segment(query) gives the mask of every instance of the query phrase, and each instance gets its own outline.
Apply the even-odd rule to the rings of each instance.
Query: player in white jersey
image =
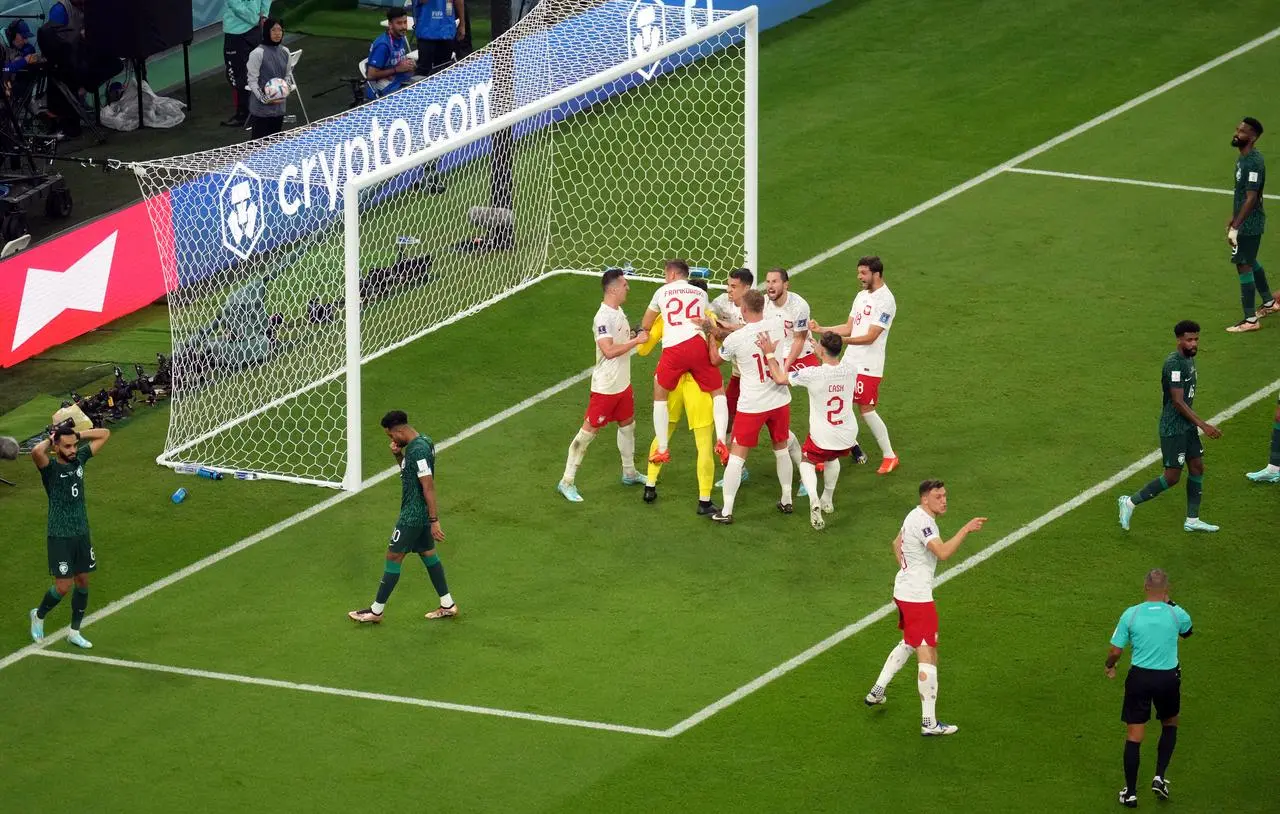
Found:
[[[784,268],[773,268],[766,274],[766,290],[765,317],[782,319],[787,334],[782,352],[785,363],[783,369],[788,373],[798,368],[819,365],[819,358],[815,355],[810,338],[810,308],[805,300],[789,289],[789,273]],[[793,432],[788,439],[788,451],[795,467],[799,467],[802,460],[801,445]],[[807,486],[802,483],[799,493],[801,497],[809,495]]]
[[[846,338],[844,343],[854,347],[858,373],[855,388],[855,400],[859,405],[862,417],[871,431],[882,451],[882,463],[876,473],[884,475],[898,468],[899,460],[891,445],[887,427],[876,411],[879,400],[878,392],[883,375],[888,334],[896,314],[896,301],[883,279],[884,268],[881,259],[875,255],[859,258],[857,270],[861,290],[854,301],[847,321],[844,325],[828,329]],[[811,320],[810,328],[816,332],[824,330]]]
[[[831,332],[825,332],[818,343],[819,365],[800,367],[785,374],[774,358],[770,356],[770,373],[777,383],[806,388],[809,402],[809,433],[802,447],[803,457],[798,466],[802,482],[810,499],[810,518],[812,527],[818,531],[825,527],[824,513],[834,512],[833,496],[840,471],[840,458],[851,454],[857,438],[857,422],[853,406],[853,397],[856,372],[848,362],[840,359],[842,338]],[[817,465],[823,465],[824,482],[820,500],[817,485]],[[768,353],[774,353],[769,343],[762,340],[759,346]]]
[[[792,512],[792,489],[793,465],[787,450],[787,440],[790,433],[790,391],[787,385],[778,385],[768,373],[768,354],[758,345],[762,338],[775,346],[783,343],[785,332],[780,319],[763,319],[764,296],[752,288],[742,296],[743,327],[729,335],[719,349],[712,346],[712,361],[717,364],[723,361],[736,361],[742,372],[741,396],[733,427],[732,444],[724,474],[722,508],[711,520],[724,524],[732,523],[735,498],[741,482],[741,473],[750,448],[756,446],[761,428],[768,425],[775,455],[778,478],[782,489],[778,509],[787,514]]]
[[[618,423],[617,442],[622,462],[622,484],[629,485],[643,483],[644,479],[636,469],[634,461],[635,438],[634,399],[630,373],[630,357],[633,350],[648,338],[644,329],[632,338],[630,325],[621,307],[626,300],[629,284],[623,270],[614,268],[605,271],[602,277],[603,301],[594,317],[592,334],[596,345],[596,361],[592,373],[590,398],[583,423],[569,447],[565,471],[555,489],[570,502],[579,502],[583,500],[575,485],[576,472],[597,432],[611,421]]]
[[[710,310],[716,319],[716,325],[712,325],[710,320],[704,321],[703,327],[718,341],[723,341],[728,335],[742,326],[741,296],[753,286],[754,277],[751,271],[745,268],[739,268],[730,272],[725,291],[710,303]],[[735,361],[731,366],[731,375],[725,389],[728,426],[730,430],[736,413],[740,390],[741,375],[738,365]],[[748,472],[744,467],[741,477],[743,481],[748,480]],[[722,480],[715,485],[722,488]]]
[[[904,666],[914,651],[919,665],[918,687],[922,708],[921,734],[927,736],[955,734],[959,727],[939,722],[935,716],[938,682],[937,672],[938,616],[932,592],[937,561],[951,558],[970,532],[980,531],[988,518],[976,516],[949,540],[943,543],[938,526],[938,517],[947,511],[947,493],[942,480],[925,480],[919,486],[920,504],[907,515],[892,546],[899,565],[893,595],[899,611],[899,625],[904,638],[890,653],[877,680],[864,701],[871,707],[885,703],[885,690],[895,674]]]
[[[682,375],[689,372],[701,390],[712,394],[714,423],[717,440],[716,451],[723,463],[729,454],[725,441],[728,422],[728,413],[721,372],[711,361],[707,341],[702,332],[702,323],[706,316],[709,304],[706,292],[689,284],[689,266],[684,260],[670,260],[665,265],[665,284],[654,293],[642,320],[642,329],[647,332],[660,314],[663,319],[662,352],[655,372],[653,422],[658,445],[649,460],[654,463],[667,463],[670,459],[668,448],[669,422],[668,393],[676,388]]]

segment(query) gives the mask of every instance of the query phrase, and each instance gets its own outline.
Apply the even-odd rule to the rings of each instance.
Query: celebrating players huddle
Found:
[[[746,459],[767,428],[781,493],[776,508],[785,515],[793,512],[793,481],[798,468],[801,480],[800,497],[809,497],[811,526],[824,529],[824,515],[834,511],[834,492],[840,471],[840,458],[851,455],[860,463],[867,461],[857,443],[856,403],[883,451],[882,476],[899,466],[884,424],[876,413],[888,334],[897,306],[883,279],[884,266],[878,257],[862,257],[858,263],[860,290],[846,323],[812,339],[820,330],[811,322],[809,304],[791,289],[786,269],[774,269],[767,273],[764,293],[753,287],[754,277],[748,268],[731,271],[727,291],[711,303],[704,282],[690,278],[688,264],[678,259],[665,263],[665,283],[653,293],[638,329],[632,333],[622,309],[630,286],[622,270],[608,269],[601,278],[605,296],[592,324],[597,353],[589,401],[583,424],[569,448],[565,470],[556,490],[572,503],[583,501],[574,479],[587,447],[602,426],[617,422],[623,484],[645,483],[644,502],[656,501],[659,467],[670,460],[670,435],[683,411],[698,441],[698,513],[724,525],[732,523],[739,486],[747,478]],[[642,479],[634,465],[634,394],[630,379],[630,351],[647,354],[659,340],[662,348],[654,376],[653,435],[649,475]],[[792,387],[804,387],[810,396],[809,434],[802,445],[792,430],[790,407]],[[714,453],[724,468],[721,506],[712,503],[711,484],[714,468],[707,431],[714,428]],[[732,373],[727,388],[719,366],[730,362]],[[823,489],[817,487],[817,473],[823,472]]]

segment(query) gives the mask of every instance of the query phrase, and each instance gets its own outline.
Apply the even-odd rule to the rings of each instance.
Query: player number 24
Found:
[[[671,298],[667,304],[666,322],[668,326],[675,327],[683,324],[682,317],[694,322],[702,320],[701,300],[693,299],[687,303],[677,298]]]

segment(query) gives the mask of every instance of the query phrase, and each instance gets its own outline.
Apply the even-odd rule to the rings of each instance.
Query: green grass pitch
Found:
[[[28,643],[24,616],[44,589],[44,498],[30,464],[0,470],[19,486],[0,490],[0,810],[164,811],[181,805],[211,811],[766,811],[1098,811],[1113,808],[1121,771],[1120,684],[1102,676],[1107,640],[1122,608],[1139,600],[1143,572],[1164,566],[1198,633],[1183,645],[1183,723],[1170,778],[1178,811],[1271,811],[1274,673],[1280,650],[1272,635],[1280,490],[1248,484],[1242,475],[1265,461],[1280,365],[1280,322],[1254,335],[1226,335],[1240,308],[1222,233],[1230,196],[1004,172],[892,227],[793,279],[824,325],[843,318],[856,288],[852,261],[864,251],[883,255],[899,305],[880,408],[904,465],[888,478],[847,466],[826,532],[775,512],[771,465],[757,452],[731,528],[694,517],[693,439],[679,430],[656,506],[620,484],[611,429],[595,441],[577,478],[586,503],[570,506],[552,491],[587,397],[585,380],[546,394],[591,364],[583,328],[599,297],[594,281],[559,276],[365,366],[366,476],[391,464],[375,418],[397,407],[440,443],[521,402],[524,409],[448,445],[437,461],[445,568],[463,615],[449,624],[422,620],[435,599],[425,572],[408,564],[381,627],[355,628],[344,613],[371,600],[399,493],[392,481],[340,500],[327,490],[270,482],[210,482],[176,476],[153,465],[165,435],[165,410],[144,411],[117,433],[88,473],[88,500],[101,571],[93,577],[93,611],[328,500],[333,504],[86,627],[95,657],[208,672],[203,676],[31,655],[7,660]],[[1120,104],[1280,26],[1280,6],[1259,0],[1227,6],[1182,0],[1131,8],[1078,0],[964,3],[841,0],[765,35],[761,51],[761,250],[763,265],[796,265]],[[997,543],[1154,450],[1159,368],[1180,318],[1203,324],[1196,410],[1209,417],[1251,398],[1207,445],[1203,515],[1224,528],[1213,537],[1183,534],[1181,487],[1140,508],[1127,536],[1115,525],[1114,498],[1153,477],[1156,463],[1064,513],[937,590],[942,619],[939,716],[962,727],[952,739],[921,739],[911,670],[898,675],[885,708],[869,711],[860,702],[898,634],[891,618],[876,622],[675,736],[670,728],[889,602],[894,565],[888,546],[923,477],[944,477],[952,495],[946,533],[977,513],[991,519],[954,562]],[[1024,168],[1228,189],[1232,173],[1231,129],[1242,115],[1279,122],[1280,39],[1265,43],[1026,161]],[[651,438],[645,394],[653,359],[634,359],[642,448]],[[533,720],[397,702],[399,698],[523,713]],[[635,283],[626,311],[638,318],[651,288]],[[57,352],[104,352],[97,336]],[[1156,753],[1150,737],[1140,777],[1149,782]],[[130,333],[120,354],[153,346]],[[167,500],[179,485],[191,492],[180,507]]]

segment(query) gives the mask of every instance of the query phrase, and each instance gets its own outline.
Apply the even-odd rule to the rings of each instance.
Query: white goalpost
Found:
[[[362,482],[363,429],[362,365],[555,275],[630,265],[640,274],[658,274],[663,258],[679,256],[721,278],[738,266],[755,267],[757,233],[757,11],[665,6],[660,0],[543,0],[530,15],[493,43],[438,75],[330,119],[245,145],[134,165],[148,205],[169,289],[174,378],[168,438],[157,463],[172,467],[197,464],[228,473],[358,490]]]

